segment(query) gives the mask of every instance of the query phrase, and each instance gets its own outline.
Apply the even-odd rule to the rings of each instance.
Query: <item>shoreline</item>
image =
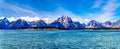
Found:
[[[0,28],[0,30],[120,30],[120,28],[77,28],[73,29],[61,28],[48,27],[32,27],[30,28]]]

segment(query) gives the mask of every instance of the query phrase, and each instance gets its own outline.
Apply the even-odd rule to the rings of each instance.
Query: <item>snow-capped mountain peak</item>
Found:
[[[65,28],[68,28],[73,27],[74,28],[75,27],[71,18],[67,16],[62,15],[64,16],[60,17],[55,21],[59,22],[65,26]]]
[[[71,29],[80,28],[120,28],[120,18],[118,21],[114,22],[106,21],[105,23],[101,23],[95,20],[91,20],[88,24],[81,24],[80,22],[76,22],[72,21],[72,19],[70,17],[66,16],[62,15],[64,16],[59,17],[58,19],[53,22],[49,23],[49,24],[44,22],[44,20],[40,20],[36,21],[33,20],[33,22],[29,22],[22,19],[19,19],[15,21],[9,22],[10,21],[6,18],[0,19],[0,28],[20,28],[33,27],[50,27],[63,28]]]
[[[104,26],[109,28],[112,27],[113,23],[109,21],[105,21],[107,22],[103,23]]]
[[[94,20],[92,20],[87,24],[86,28],[103,28],[103,25],[100,23]]]

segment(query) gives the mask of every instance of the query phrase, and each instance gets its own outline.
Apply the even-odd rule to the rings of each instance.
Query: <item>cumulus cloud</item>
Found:
[[[2,19],[6,17],[2,16],[1,15],[0,19]]]
[[[57,19],[51,18],[40,18],[43,20],[47,23],[48,23],[48,24],[53,22]]]
[[[43,20],[47,23],[50,23],[56,20],[58,18],[54,19],[56,18],[52,19],[54,18],[41,18],[36,16],[36,17],[24,16],[22,17],[11,17],[7,18],[10,22],[15,21],[19,19],[20,19],[30,22],[34,21]],[[0,19],[6,18],[4,17],[0,17]]]
[[[13,17],[9,17],[11,18],[7,18],[10,22],[15,21],[19,18]]]
[[[10,22],[18,20],[18,19],[22,19],[26,21],[33,22],[31,21],[36,21],[40,20],[40,17],[35,17],[25,16],[23,17],[11,17],[7,19],[10,21]]]
[[[33,17],[27,16],[25,17],[21,17],[19,18],[30,22],[33,21],[37,21],[41,19],[38,17]]]
[[[9,17],[11,18],[7,18],[10,22],[15,21],[20,18],[13,17]],[[6,17],[2,16],[1,15],[0,19],[4,19]]]
[[[78,17],[74,16],[76,17],[72,17],[72,20],[76,22],[84,23],[87,24],[90,20],[86,18],[82,18]]]

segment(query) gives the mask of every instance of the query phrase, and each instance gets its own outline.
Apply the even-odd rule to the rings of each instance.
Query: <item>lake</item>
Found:
[[[0,30],[0,49],[120,49],[120,30]]]

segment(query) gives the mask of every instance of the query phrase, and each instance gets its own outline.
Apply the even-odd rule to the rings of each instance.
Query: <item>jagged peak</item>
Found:
[[[70,17],[63,15],[62,16],[57,19],[72,19]]]
[[[92,20],[89,22],[98,22],[96,20]]]
[[[62,15],[61,19],[62,18],[70,18],[68,16]]]
[[[35,22],[44,22],[44,20],[38,20]]]
[[[95,20],[91,20],[88,24],[89,25],[97,24],[100,23]]]
[[[18,20],[15,21],[18,22],[22,22],[20,23],[24,22],[28,22],[22,19],[18,19]]]
[[[7,20],[8,20],[6,17],[2,19]]]
[[[120,22],[120,19],[119,19],[115,22]]]
[[[109,24],[107,23],[111,24],[111,22],[110,21],[106,21],[106,22],[103,23],[105,24]]]
[[[8,20],[6,17],[2,19],[0,19],[1,20]]]
[[[72,19],[70,17],[62,15],[62,17],[60,17],[56,20],[58,21],[63,23],[63,22],[67,21],[72,22]]]
[[[26,20],[20,19],[16,20],[19,21],[24,21]]]

